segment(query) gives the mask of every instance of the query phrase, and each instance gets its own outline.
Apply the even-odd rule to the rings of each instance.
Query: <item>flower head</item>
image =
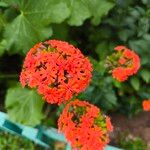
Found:
[[[146,111],[150,111],[150,100],[144,100],[142,104],[143,104],[143,110]]]
[[[108,66],[110,69],[112,73],[113,78],[117,79],[118,81],[122,82],[128,79],[128,77],[133,75],[136,74],[140,67],[140,59],[138,55],[133,51],[129,49],[124,46],[118,46],[114,48],[116,51],[116,53],[115,53],[107,59]]]
[[[32,88],[36,88],[38,91],[38,93],[42,94],[45,99],[48,103],[56,103],[61,104],[59,103],[65,102],[73,97],[74,94],[77,94],[85,89],[88,85],[90,81],[91,77],[92,67],[90,62],[88,58],[83,55],[80,51],[80,50],[71,45],[66,42],[55,40],[50,40],[45,42],[37,44],[28,52],[24,62],[22,71],[20,77],[20,81],[23,87],[27,85]]]
[[[109,135],[108,135],[113,129],[112,125],[110,121],[110,118],[102,114],[102,113],[99,108],[87,102],[76,99],[75,101],[72,101],[68,104],[67,104],[60,117],[58,121],[58,127],[61,132],[63,132],[69,142],[71,142],[72,147],[75,148],[83,150],[102,150],[104,147],[109,141]]]

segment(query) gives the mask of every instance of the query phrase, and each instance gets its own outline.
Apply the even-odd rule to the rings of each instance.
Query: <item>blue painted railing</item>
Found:
[[[50,148],[50,143],[55,140],[63,142],[67,143],[66,144],[66,150],[71,150],[71,146],[70,145],[67,141],[62,133],[59,133],[57,129],[52,128],[48,128],[48,129],[42,126],[35,128],[30,127],[15,123],[9,120],[8,115],[6,113],[2,112],[0,112],[0,130],[10,132],[8,133],[14,134],[27,138],[32,141],[46,148]],[[105,150],[122,150],[120,149],[109,145],[105,147]]]

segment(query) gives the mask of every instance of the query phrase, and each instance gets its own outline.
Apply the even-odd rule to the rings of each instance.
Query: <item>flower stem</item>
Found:
[[[2,79],[5,78],[3,79],[8,78],[18,78],[18,74],[0,74],[0,79]]]

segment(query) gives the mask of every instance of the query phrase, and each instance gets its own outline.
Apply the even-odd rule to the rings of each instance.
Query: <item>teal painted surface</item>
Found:
[[[57,129],[51,128],[49,129],[48,129],[44,131],[45,135],[50,136],[52,139],[64,142],[67,142],[63,134],[59,133]]]
[[[105,150],[122,150],[124,149],[117,148],[113,146],[107,145],[105,148]]]
[[[0,130],[9,132],[9,133],[18,135],[24,137],[28,138],[29,140],[33,141],[38,144],[44,147],[49,148],[50,148],[49,142],[50,143],[55,140],[64,142],[68,145],[66,145],[66,150],[71,150],[71,146],[70,145],[67,141],[62,133],[58,132],[58,130],[53,128],[48,128],[41,126],[37,128],[34,128],[30,127],[15,123],[9,120],[9,119],[6,113],[0,112]],[[106,146],[105,150],[121,150],[121,149],[114,147],[107,145],[109,146]]]
[[[7,120],[7,115],[5,113],[1,112],[0,113],[0,125],[2,125],[5,121],[6,118]]]

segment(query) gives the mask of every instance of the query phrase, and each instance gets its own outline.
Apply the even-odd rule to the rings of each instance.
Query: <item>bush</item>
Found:
[[[28,150],[26,149],[30,150],[34,150],[34,144],[28,140],[27,139],[23,139],[16,136],[5,133],[0,132],[0,138],[1,136],[0,141],[0,149],[3,150],[9,150],[7,149],[15,150],[19,149],[24,150]]]
[[[89,55],[94,67],[93,75],[93,79],[86,91],[79,95],[79,99],[86,99],[99,106],[106,112],[117,111],[124,113],[131,116],[141,111],[141,104],[143,99],[149,99],[150,95],[150,88],[147,87],[150,82],[150,63],[149,59],[150,33],[149,35],[150,27],[150,2],[146,0],[137,1],[139,0],[118,0],[117,2],[113,0],[97,0],[93,1],[87,0],[79,1],[81,0],[74,1],[70,0],[66,1],[54,0],[46,1],[48,0],[38,0],[40,1],[33,0],[27,3],[25,1],[13,0],[11,1],[5,0],[0,1],[0,70],[1,68],[0,77],[0,96],[4,99],[6,93],[6,108],[10,116],[16,121],[20,117],[19,122],[31,125],[31,121],[27,122],[21,119],[26,119],[23,113],[16,113],[16,111],[22,111],[30,106],[31,107],[30,103],[26,103],[22,110],[16,109],[23,106],[15,105],[17,100],[20,101],[21,98],[15,99],[16,93],[12,94],[11,88],[18,88],[18,95],[23,92],[18,86],[16,87],[22,64],[24,57],[27,52],[35,43],[51,38],[66,40],[82,49],[84,54]],[[131,77],[130,80],[122,84],[116,81],[108,75],[105,67],[104,67],[106,56],[112,52],[114,46],[119,44],[126,45],[136,51],[142,59],[141,65],[141,70],[136,77]],[[45,104],[40,104],[38,107],[38,113],[34,112],[34,123],[38,123],[43,118],[42,113],[42,107]],[[24,91],[24,100],[29,101],[28,96],[28,91]],[[31,94],[30,97],[32,102],[33,98],[38,96]],[[51,112],[56,111],[55,106],[51,109]],[[12,104],[11,107],[7,107],[8,102]],[[57,111],[60,112],[62,105]],[[33,117],[33,112],[30,112]]]

